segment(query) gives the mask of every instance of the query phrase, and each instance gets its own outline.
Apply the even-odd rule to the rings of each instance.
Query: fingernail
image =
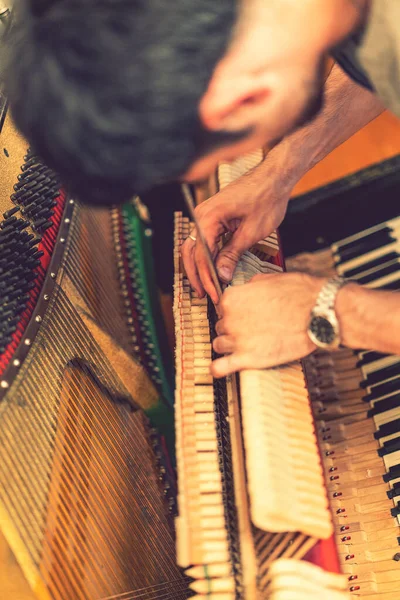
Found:
[[[226,281],[231,281],[232,277],[232,270],[227,267],[223,266],[218,269],[218,271],[220,278]]]

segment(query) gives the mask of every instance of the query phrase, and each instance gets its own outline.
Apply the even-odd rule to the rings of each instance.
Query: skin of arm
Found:
[[[292,190],[296,184],[306,172],[352,135],[385,110],[379,99],[370,92],[354,83],[338,65],[334,66],[326,82],[324,108],[314,120],[284,139],[270,151],[266,159],[256,168],[196,208],[196,213],[214,258],[221,280],[229,282],[240,255],[255,243],[267,236],[282,222]],[[200,246],[188,237],[182,248],[183,261],[191,285],[200,297],[207,292],[216,303],[217,296]],[[218,243],[222,235],[228,232],[235,234],[218,254]]]
[[[343,345],[354,349],[363,348],[375,350],[383,353],[400,354],[400,294],[395,291],[382,291],[369,289],[355,284],[348,284],[339,292],[336,303],[336,310],[341,328]]]
[[[324,107],[320,114],[309,124],[283,140],[268,156],[265,163],[269,160],[276,163],[278,168],[289,169],[290,179],[296,183],[314,166],[350,137],[382,113],[385,109],[379,98],[369,91],[352,81],[339,65],[335,64],[327,80],[325,91]]]

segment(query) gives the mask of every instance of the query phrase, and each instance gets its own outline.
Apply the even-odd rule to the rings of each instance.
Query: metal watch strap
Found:
[[[334,277],[326,282],[320,291],[315,304],[311,312],[309,325],[307,332],[311,340],[317,347],[325,349],[335,349],[339,347],[341,339],[340,328],[335,309],[335,303],[338,291],[350,281],[340,277]]]
[[[341,277],[335,277],[328,280],[324,285],[321,290],[317,298],[313,311],[322,309],[325,310],[334,310],[335,302],[338,291],[345,285],[350,281]]]

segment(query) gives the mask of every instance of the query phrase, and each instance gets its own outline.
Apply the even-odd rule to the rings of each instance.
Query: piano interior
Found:
[[[348,600],[351,596],[375,600],[400,599],[400,358],[364,350],[315,353],[304,361],[216,381],[209,374],[216,315],[211,302],[194,298],[182,267],[179,250],[191,227],[176,185],[164,186],[119,208],[87,209],[63,189],[62,183],[16,131],[1,98],[0,263],[0,557],[0,594],[13,600],[109,600]],[[297,270],[321,275],[339,273],[372,288],[400,290],[399,147],[391,158],[379,156],[371,166],[293,199],[283,226],[243,255],[232,283],[240,286],[257,273]],[[197,192],[202,199],[255,166],[263,157],[261,150],[218,169],[218,177]],[[174,290],[175,361],[168,339],[159,290],[164,300]]]

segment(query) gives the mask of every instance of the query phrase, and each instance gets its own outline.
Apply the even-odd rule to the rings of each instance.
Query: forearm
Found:
[[[279,153],[278,162],[282,167],[285,163],[287,169],[292,172],[296,182],[310,169],[327,156],[332,151],[384,111],[384,107],[379,99],[369,91],[355,84],[343,71],[338,65],[334,66],[325,86],[325,100],[323,109],[316,119],[284,140],[273,152]],[[277,160],[272,155],[270,159]]]
[[[334,149],[345,141],[364,126],[384,111],[384,107],[378,98],[366,89],[361,88],[350,79],[338,65],[334,65],[325,85],[325,97],[324,108],[314,120],[285,138],[274,148],[270,151],[265,161],[249,175],[261,186],[266,177],[276,176],[287,192],[291,190],[306,172],[324,158]]]
[[[384,291],[373,290],[354,284],[348,284],[341,289],[337,297],[336,308],[342,334],[343,345],[355,349],[369,349],[385,353],[400,354],[400,293]]]

